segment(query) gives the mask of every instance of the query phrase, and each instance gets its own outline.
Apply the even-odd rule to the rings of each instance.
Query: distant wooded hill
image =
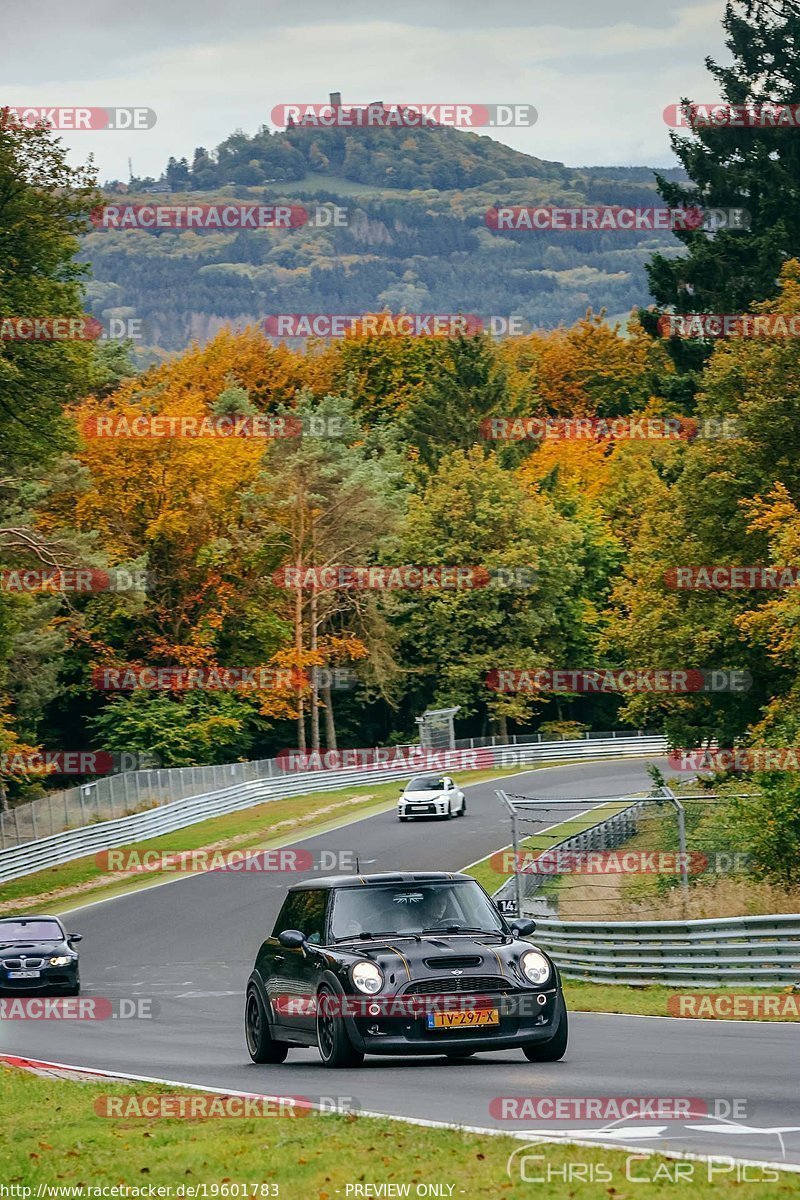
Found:
[[[217,233],[121,231],[91,233],[83,244],[93,270],[87,305],[98,318],[134,316],[143,319],[148,354],[180,349],[193,339],[204,341],[225,323],[241,326],[279,312],[359,312],[368,311],[457,312],[520,317],[532,328],[572,322],[590,307],[618,316],[650,301],[643,266],[655,248],[681,250],[671,235],[575,232],[497,233],[486,227],[485,211],[496,204],[660,206],[652,170],[644,167],[574,168],[521,153],[482,135],[449,128],[343,130],[296,128],[274,133],[264,127],[251,137],[236,131],[213,152],[198,147],[192,162],[171,158],[163,177],[172,189],[169,198],[146,191],[158,181],[134,179],[125,201],[213,203],[220,200],[327,202],[347,207],[347,226]]]

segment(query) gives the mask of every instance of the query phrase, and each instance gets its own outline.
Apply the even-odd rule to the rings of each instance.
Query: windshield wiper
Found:
[[[352,940],[369,939],[373,939],[386,937],[395,940],[407,938],[420,939],[420,933],[414,932],[400,933],[396,931],[382,931],[375,933],[365,932],[339,937],[335,939],[336,943]]]
[[[453,923],[445,926],[440,926],[430,929],[425,929],[420,932],[426,935],[434,934],[461,933],[468,933],[486,935],[502,935],[502,930],[489,930],[457,924]]]

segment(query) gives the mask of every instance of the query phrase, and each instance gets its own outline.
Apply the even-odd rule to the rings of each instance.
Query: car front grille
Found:
[[[481,965],[482,961],[481,956],[467,956],[461,957],[441,955],[424,959],[425,965],[433,970],[440,969],[470,969]]]
[[[404,994],[427,995],[451,994],[502,993],[514,990],[513,982],[500,976],[484,975],[472,975],[430,979],[411,983]]]
[[[24,965],[20,958],[12,959],[3,959],[3,965],[8,969],[14,970],[21,969],[40,969],[44,963],[44,958],[27,958]]]

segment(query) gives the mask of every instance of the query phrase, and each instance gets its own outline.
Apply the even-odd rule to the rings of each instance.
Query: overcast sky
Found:
[[[127,178],[130,155],[136,175],[159,175],[170,155],[191,157],[196,146],[214,147],[237,127],[250,134],[269,121],[272,107],[283,102],[325,102],[330,91],[342,91],[343,101],[533,103],[540,116],[535,127],[512,129],[492,135],[520,150],[573,165],[673,165],[662,109],[686,96],[702,102],[718,98],[704,65],[705,54],[728,62],[720,28],[725,0],[506,0],[405,0],[402,4],[378,0],[138,0],[132,5],[102,5],[84,0],[29,0],[5,15],[0,53],[1,103],[17,106],[145,106],[157,111],[157,122],[151,130],[64,133],[73,161],[94,153],[101,178]]]

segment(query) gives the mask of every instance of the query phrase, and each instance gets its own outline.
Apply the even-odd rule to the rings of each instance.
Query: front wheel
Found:
[[[338,999],[329,988],[322,988],[318,994],[317,1017],[317,1039],[320,1055],[325,1066],[331,1068],[344,1068],[361,1066],[365,1054],[355,1048],[350,1041],[343,1017],[335,1010],[339,1007]]]
[[[276,1064],[285,1061],[289,1048],[287,1044],[275,1041],[270,1032],[268,1018],[262,999],[255,985],[250,983],[247,991],[245,1009],[245,1032],[248,1051],[253,1062],[261,1064],[269,1063]]]
[[[463,817],[466,813],[466,801],[465,797],[462,797],[462,802],[461,807],[458,814],[459,817]]]
[[[564,1055],[567,1049],[568,1039],[568,1017],[563,995],[559,997],[560,1020],[557,1033],[549,1040],[522,1047],[525,1057],[532,1062],[552,1062],[560,1060]]]

